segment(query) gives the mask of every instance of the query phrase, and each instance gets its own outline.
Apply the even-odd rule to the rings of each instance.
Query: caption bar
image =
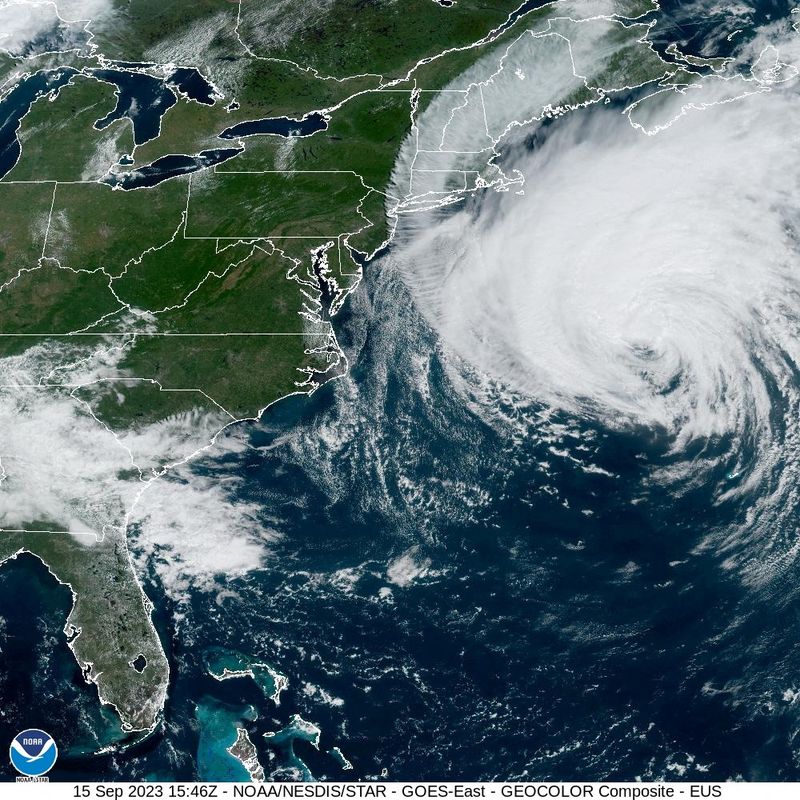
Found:
[[[798,784],[757,783],[411,783],[253,783],[243,784],[221,783],[66,783],[24,778],[14,783],[4,783],[0,791],[4,800],[165,800],[356,800],[416,800],[471,800],[475,798],[491,798],[515,800],[597,800],[601,798],[616,800],[652,800],[656,798],[737,800],[741,798],[756,798],[764,800],[798,797]]]

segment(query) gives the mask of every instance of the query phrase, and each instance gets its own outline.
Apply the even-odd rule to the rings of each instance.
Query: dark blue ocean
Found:
[[[451,380],[435,338],[415,313],[398,278],[376,263],[340,327],[353,363],[350,376],[323,387],[311,399],[293,398],[277,406],[252,433],[253,449],[206,468],[247,474],[246,497],[266,504],[283,535],[264,570],[228,585],[233,593],[222,602],[200,593],[177,626],[171,604],[153,581],[146,588],[158,607],[157,623],[174,671],[165,723],[153,736],[118,755],[81,757],[116,737],[112,717],[100,715],[92,688],[84,686],[61,632],[70,597],[32,557],[0,572],[2,739],[25,727],[44,726],[63,746],[53,778],[192,778],[198,775],[198,706],[218,711],[221,740],[238,724],[246,725],[266,767],[276,778],[300,775],[287,751],[271,748],[261,734],[286,727],[295,713],[321,728],[319,750],[300,740],[294,750],[315,778],[496,779],[798,779],[797,736],[800,712],[784,693],[798,684],[800,661],[795,583],[787,577],[780,591],[754,593],[723,568],[724,555],[695,549],[710,527],[725,524],[704,486],[676,498],[645,483],[649,465],[663,458],[666,444],[651,432],[612,434],[566,421],[557,449],[591,454],[591,463],[620,477],[588,474],[568,458],[553,458],[551,440],[537,436],[537,409],[504,408],[498,425],[471,409]],[[227,647],[267,662],[290,679],[276,708],[249,678],[220,682],[208,676],[202,659],[210,646]],[[327,751],[337,746],[354,766],[345,773]],[[411,580],[397,563],[404,555],[417,573]]]
[[[471,373],[447,353],[415,309],[408,291],[382,258],[366,266],[365,280],[334,324],[352,368],[311,396],[283,400],[246,431],[248,450],[197,465],[206,474],[245,476],[237,500],[262,504],[279,534],[264,568],[227,584],[224,598],[199,592],[178,609],[150,574],[144,588],[156,604],[156,623],[173,670],[164,723],[152,736],[105,755],[90,755],[120,737],[113,716],[99,710],[94,688],[85,686],[61,632],[71,599],[38,562],[27,556],[0,572],[0,743],[27,727],[42,727],[57,739],[63,753],[51,776],[55,780],[243,778],[223,752],[238,725],[247,729],[268,775],[275,779],[800,780],[800,611],[797,568],[787,569],[776,581],[749,585],[728,565],[733,554],[705,546],[709,532],[739,525],[748,507],[716,500],[742,453],[679,494],[651,477],[675,457],[666,434],[652,429],[612,431],[512,397]],[[252,679],[214,680],[205,666],[210,648],[221,647],[268,664],[289,679],[276,707]],[[684,6],[667,4],[654,36],[662,45],[683,35],[690,52],[723,51],[714,19],[689,15]],[[320,729],[318,746],[291,731],[294,715]],[[754,24],[785,9],[764,6]],[[262,735],[288,729],[277,744]],[[0,776],[11,778],[11,770],[0,758]]]

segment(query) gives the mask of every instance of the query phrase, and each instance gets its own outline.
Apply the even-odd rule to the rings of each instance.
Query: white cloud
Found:
[[[31,3],[13,2],[0,5],[0,48],[16,54],[22,52],[31,42],[56,30],[62,24],[54,3]]]
[[[428,557],[420,557],[418,545],[410,548],[402,554],[391,561],[386,570],[388,581],[400,587],[406,587],[417,579],[426,577],[430,571],[431,561]]]
[[[642,135],[621,114],[598,110],[590,117],[572,114],[534,151],[521,151],[513,165],[526,175],[524,195],[487,193],[479,207],[436,217],[421,214],[406,224],[395,259],[431,322],[463,358],[528,394],[574,412],[595,415],[613,424],[657,424],[689,436],[733,431],[754,408],[762,420],[770,407],[760,365],[753,358],[754,346],[761,345],[769,358],[798,354],[792,322],[800,310],[791,304],[791,293],[798,288],[798,256],[791,219],[800,203],[797,181],[799,161],[793,145],[800,116],[792,91],[775,91],[692,112],[655,136]],[[651,102],[664,122],[677,117],[686,102],[685,95],[671,93]],[[716,80],[703,92],[707,104],[730,95],[728,82]]]
[[[756,581],[773,572],[777,562],[795,558],[797,548],[780,537],[788,510],[796,507],[800,445],[798,373],[800,356],[800,152],[796,147],[800,118],[795,79],[777,82],[710,77],[699,90],[662,93],[638,105],[632,118],[603,108],[563,117],[530,149],[519,146],[502,166],[524,173],[524,194],[487,192],[459,210],[405,216],[392,258],[425,315],[450,349],[479,371],[534,402],[613,427],[666,431],[672,446],[672,463],[653,476],[679,491],[706,479],[721,457],[739,462],[728,483],[719,485],[716,500],[753,495],[747,520],[713,540],[718,551],[732,547],[730,566],[743,566],[745,580]],[[797,42],[769,36],[789,76]],[[686,445],[707,440],[719,436],[725,447],[690,450]],[[398,186],[410,160],[406,152],[398,163]],[[750,63],[762,51],[749,49]]]
[[[79,35],[82,25],[72,25],[68,23],[85,23],[104,16],[111,10],[110,0],[57,0],[48,2],[47,0],[0,0],[0,48],[14,54],[24,54],[28,46],[40,39],[53,36],[60,30],[62,36],[72,39]]]
[[[125,507],[134,499],[136,488],[122,483],[113,487],[117,471],[131,468],[130,459],[111,434],[98,425],[64,389],[39,387],[39,380],[52,364],[51,359],[66,356],[56,347],[45,345],[29,349],[24,355],[0,360],[0,454],[5,478],[0,485],[0,528],[15,528],[32,520],[52,522],[65,527],[71,519],[70,529],[102,533],[106,525],[118,528],[124,524]]]
[[[142,497],[134,512],[132,522],[138,526],[134,544],[147,558],[154,555],[153,565],[166,590],[174,597],[182,597],[190,587],[211,591],[221,588],[227,580],[243,575],[262,566],[269,552],[268,547],[279,535],[263,524],[263,509],[259,504],[235,499],[240,481],[201,475],[197,471],[183,470],[176,476],[156,482]]]
[[[225,435],[212,450],[210,446],[215,434],[230,419],[199,411],[183,414],[115,436],[90,414],[87,406],[71,395],[73,386],[91,383],[118,373],[122,347],[103,345],[79,359],[64,346],[50,343],[29,349],[21,355],[0,360],[0,528],[15,529],[31,521],[50,522],[65,530],[102,535],[104,530],[125,528],[129,521],[135,525],[136,547],[141,563],[155,555],[155,568],[169,594],[181,598],[189,587],[213,590],[219,577],[239,575],[262,564],[275,534],[263,525],[258,505],[236,501],[237,481],[195,473],[185,466],[170,473],[170,479],[143,482],[131,476],[139,466],[147,479],[149,464],[184,459],[208,445],[212,456],[239,451],[246,443],[235,435]],[[66,389],[41,384],[47,381],[67,384]],[[83,536],[81,541],[89,545],[93,539]]]

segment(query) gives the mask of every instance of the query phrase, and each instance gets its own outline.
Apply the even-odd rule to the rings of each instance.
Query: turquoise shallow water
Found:
[[[244,726],[271,779],[633,779],[800,779],[798,577],[793,571],[755,592],[729,568],[730,554],[700,546],[709,530],[735,524],[749,512],[745,503],[717,504],[717,488],[739,478],[732,464],[745,461],[716,441],[721,461],[707,483],[676,494],[650,481],[651,467],[669,465],[671,443],[656,430],[611,431],[499,396],[490,407],[441,349],[396,278],[377,261],[339,325],[353,367],[349,377],[325,387],[310,399],[293,398],[279,405],[251,433],[252,450],[197,466],[207,474],[246,476],[236,499],[260,502],[280,536],[265,567],[228,583],[224,600],[198,592],[179,614],[151,575],[146,584],[173,673],[163,727],[119,756],[86,756],[120,737],[109,717],[99,712],[93,688],[84,686],[61,633],[70,598],[32,558],[0,571],[0,692],[6,700],[0,720],[0,739],[35,725],[55,735],[64,755],[52,773],[54,780],[83,777],[240,780],[247,774],[226,751]],[[717,24],[689,6],[666,3],[658,31],[669,42],[680,30],[698,49]],[[254,674],[222,681],[212,677],[226,667]],[[753,19],[782,12],[776,4],[761,4]],[[289,680],[275,703],[277,671]]]
[[[250,780],[250,776],[239,760],[226,751],[237,740],[237,729],[246,722],[252,722],[256,716],[255,708],[249,707],[229,708],[210,697],[204,697],[198,702],[196,714],[199,731],[199,739],[197,753],[197,770],[199,780],[241,782]]]
[[[236,779],[242,768],[226,754],[239,724],[246,728],[271,779],[562,778],[785,779],[800,777],[796,747],[800,717],[793,693],[799,671],[796,581],[789,576],[764,592],[751,592],[724,564],[730,554],[697,548],[709,527],[735,520],[744,509],[714,505],[709,487],[699,486],[677,499],[667,488],[645,484],[649,464],[665,458],[666,444],[649,432],[613,433],[567,421],[557,457],[535,427],[494,425],[463,401],[431,335],[413,313],[395,279],[386,272],[371,282],[342,331],[355,362],[351,378],[326,387],[309,400],[290,399],[253,431],[252,450],[200,467],[212,474],[246,474],[240,497],[262,503],[282,533],[265,568],[228,584],[225,600],[198,592],[176,626],[173,606],[153,579],[146,583],[173,672],[164,726],[120,756],[82,757],[86,742],[111,729],[101,720],[92,688],[83,686],[60,631],[70,598],[32,558],[0,572],[0,616],[5,617],[0,662],[3,696],[20,698],[0,718],[0,737],[34,724],[54,734],[64,755],[52,773],[53,779],[158,777]],[[267,698],[271,685],[246,677],[220,681],[208,674],[209,659],[215,666],[265,663],[289,679],[278,704]],[[320,729],[319,742],[292,729],[294,715]],[[730,466],[723,459],[713,480],[729,481]],[[582,470],[576,457],[619,477]],[[526,418],[531,409],[507,407],[504,414]],[[338,746],[353,769],[330,754]],[[550,462],[545,484],[540,463]],[[24,608],[14,598],[31,596]]]

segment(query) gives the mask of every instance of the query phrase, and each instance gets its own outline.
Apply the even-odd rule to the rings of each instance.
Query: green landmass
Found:
[[[109,58],[126,61],[147,61],[146,53],[155,44],[177,38],[193,27],[212,29],[224,29],[226,25],[232,30],[236,17],[236,4],[223,0],[196,0],[165,3],[158,0],[113,0],[112,4],[114,11],[106,23],[93,26],[97,47]]]
[[[148,730],[156,724],[165,699],[169,674],[168,664],[150,619],[149,606],[131,569],[125,537],[121,532],[108,530],[102,541],[80,542],[78,536],[60,531],[53,523],[32,521],[27,527],[35,530],[22,533],[3,532],[0,536],[0,566],[19,553],[28,552],[39,558],[59,581],[69,586],[75,599],[65,627],[71,648],[87,681],[95,684],[103,701],[113,705],[121,718],[124,730]],[[143,656],[146,663],[140,671],[132,665]]]
[[[136,191],[113,190],[109,185],[94,183],[58,184],[45,255],[58,261],[63,268],[92,270],[103,269],[110,275],[119,274],[128,262],[140,256],[146,250],[163,245],[174,236],[182,220],[187,198],[188,182],[185,177],[164,182],[152,189]]]
[[[36,101],[22,123],[19,137],[22,147],[21,157],[5,180],[22,181],[40,181],[44,180],[65,181],[97,180],[102,177],[121,156],[133,150],[132,127],[127,119],[118,120],[102,131],[95,130],[92,125],[116,106],[114,86],[83,75],[76,75],[59,93],[55,100],[44,97]]]
[[[450,48],[466,46],[480,39],[506,19],[520,4],[519,0],[497,0],[489,4],[481,0],[462,0],[448,8],[428,0],[372,0],[336,0],[326,4],[323,13],[308,13],[295,25],[293,35],[284,43],[276,43],[265,24],[272,16],[269,7],[255,0],[242,0],[239,29],[242,39],[254,53],[263,57],[282,58],[312,68],[322,74],[339,77],[368,73],[397,78],[409,70],[422,58]]]
[[[41,267],[33,271],[24,273],[0,294],[0,334],[60,334],[78,330],[90,325],[102,316],[121,307],[110,291],[108,277],[100,271],[88,272],[59,267],[46,260]]]
[[[217,680],[227,680],[239,678],[250,678],[255,682],[267,698],[278,704],[281,692],[288,686],[288,679],[269,664],[259,659],[236,650],[227,649],[219,647],[212,647],[205,652],[203,658],[208,673]]]
[[[225,273],[235,265],[255,256],[256,245],[249,242],[226,242],[221,245],[216,239],[186,239],[182,228],[179,235],[162,247],[148,251],[137,261],[129,263],[124,271],[111,281],[116,296],[123,302],[139,309],[157,312],[181,304],[208,277]]]
[[[233,745],[227,748],[227,751],[231,756],[239,761],[245,769],[253,782],[260,783],[264,781],[265,775],[264,770],[259,763],[257,751],[245,728],[237,728],[237,738]]]
[[[210,697],[204,697],[198,703],[195,711],[199,733],[197,760],[198,779],[203,781],[224,782],[244,782],[255,779],[259,774],[258,760],[252,743],[243,741],[240,733],[243,723],[256,721],[258,714],[253,706],[233,707],[219,702]],[[259,776],[263,779],[263,770]]]
[[[394,220],[387,217],[392,172],[400,148],[430,102],[481,59],[492,67],[523,30],[542,30],[560,8],[552,5],[527,13],[502,32],[487,38],[519,6],[519,0],[462,0],[447,9],[431,0],[242,1],[238,31],[239,4],[221,0],[164,3],[153,0],[113,0],[113,13],[88,23],[96,53],[51,53],[24,61],[0,53],[0,74],[13,85],[25,71],[66,66],[82,71],[55,95],[38,99],[20,125],[21,159],[0,183],[0,368],[51,389],[63,384],[79,411],[69,421],[111,433],[129,451],[112,477],[127,489],[205,444],[230,421],[253,418],[285,395],[312,391],[345,365],[330,322],[362,275],[350,249],[370,255],[390,239]],[[67,629],[77,661],[130,730],[155,726],[166,695],[167,663],[128,557],[126,534],[109,519],[102,542],[57,531],[98,512],[75,497],[62,524],[23,519],[23,533],[0,531],[0,563],[23,551],[34,553],[76,596]],[[164,115],[159,137],[134,149],[130,123],[124,119],[99,132],[92,125],[114,105],[114,88],[87,75],[99,62],[103,59],[149,62],[141,67],[152,75],[166,74],[159,64],[196,65],[225,95],[210,107],[182,99]],[[643,42],[644,25],[612,26],[602,40],[603,56],[584,87],[555,102],[576,105],[641,82],[691,81],[687,66],[667,65]],[[138,167],[164,156],[242,144],[245,152],[217,167],[166,180],[154,187],[125,191],[97,182],[123,153],[131,152]],[[237,122],[271,116],[301,117],[315,110],[328,110],[329,126],[310,137],[248,136],[237,142],[217,137]],[[269,666],[228,650],[208,669],[248,671],[266,689],[278,687]],[[317,742],[318,729],[296,716],[289,727],[267,738],[289,761],[304,769],[291,750],[294,738]],[[223,714],[227,739],[220,757],[247,760],[252,752],[229,715]],[[184,436],[155,454],[138,442],[159,426],[181,426]],[[644,0],[625,0],[616,6],[621,16],[636,17],[653,7]],[[202,723],[217,724],[217,708],[198,710]],[[8,355],[30,354],[22,375]],[[147,662],[141,673],[132,666],[141,654]]]
[[[210,106],[181,98],[162,117],[160,135],[137,147],[133,152],[135,159],[134,165],[124,169],[131,169],[151,163],[164,156],[174,154],[194,154],[209,149],[232,146],[232,142],[224,143],[217,138],[217,134],[236,122],[236,118],[225,111],[223,104],[219,101]]]
[[[224,89],[241,104],[230,124],[245,119],[280,116],[298,118],[310,111],[332,108],[359,92],[376,89],[381,85],[381,78],[374,76],[365,76],[343,81],[339,81],[315,77],[306,70],[292,63],[247,58],[240,68],[218,76]]]
[[[328,337],[320,335],[261,336],[232,334],[227,336],[210,336],[204,335],[181,337],[142,336],[122,361],[121,368],[130,375],[156,381],[164,389],[201,391],[227,412],[231,418],[254,418],[268,405],[281,397],[300,390],[307,377],[301,370],[324,371],[331,365],[328,360]],[[181,395],[183,409],[196,407],[196,397],[190,392]],[[154,422],[163,417],[164,408],[159,404],[151,408],[148,421]],[[323,348],[322,355],[311,352],[313,347]],[[178,400],[171,402],[173,414]]]
[[[16,276],[22,270],[29,270],[37,267],[43,250],[54,189],[54,184],[8,184],[0,183],[0,205],[3,223],[0,229],[0,286]]]
[[[247,173],[230,171],[209,171],[192,176],[186,236],[231,239],[286,237],[336,237],[339,233],[358,230],[369,223],[358,212],[360,202],[370,191],[356,175],[348,171]]]

